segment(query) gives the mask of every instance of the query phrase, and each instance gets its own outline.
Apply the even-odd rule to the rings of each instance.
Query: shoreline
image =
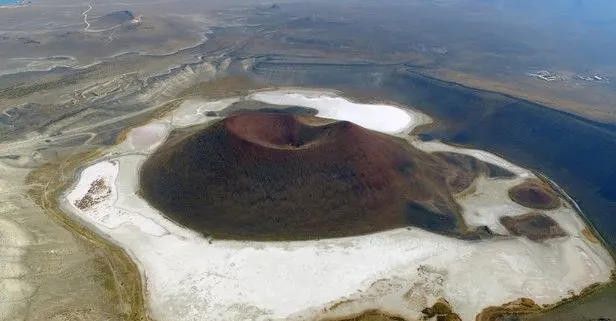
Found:
[[[548,184],[564,198],[566,202],[570,204],[574,208],[576,212],[584,221],[588,229],[590,234],[600,242],[608,251],[614,260],[616,260],[616,248],[611,247],[605,238],[601,235],[576,202],[569,196],[567,192],[552,180],[548,177],[542,173],[536,171],[532,171],[539,179]]]
[[[133,257],[124,249],[116,243],[100,235],[98,231],[84,225],[62,209],[57,200],[72,181],[62,182],[57,173],[58,165],[65,166],[63,174],[70,172],[73,177],[78,177],[84,165],[100,156],[99,151],[91,151],[72,155],[58,163],[48,163],[41,167],[36,169],[28,174],[27,181],[31,186],[39,182],[39,186],[31,187],[26,194],[50,216],[77,237],[81,238],[92,244],[97,248],[105,252],[112,273],[110,281],[120,299],[120,303],[125,311],[123,321],[152,321],[145,309],[145,297],[146,289],[142,283],[145,278]]]
[[[140,261],[138,259],[135,261]],[[145,269],[141,269],[139,270],[143,270]],[[132,256],[132,255],[131,254],[131,256]]]

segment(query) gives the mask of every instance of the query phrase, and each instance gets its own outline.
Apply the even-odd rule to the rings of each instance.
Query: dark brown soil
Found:
[[[561,204],[558,194],[554,191],[546,184],[538,180],[529,180],[519,185],[515,186],[509,190],[509,196],[512,200],[521,205],[529,208],[546,210],[558,208]]]
[[[377,310],[368,310],[357,316],[345,317],[338,319],[325,319],[321,321],[406,321],[406,319],[399,316],[391,315],[385,312]]]
[[[79,209],[84,210],[91,207],[96,204],[100,202],[105,195],[109,195],[111,192],[111,190],[104,180],[100,178],[92,182],[92,183],[86,195],[82,198],[76,201],[75,201],[74,205]],[[103,193],[103,195],[99,194]]]
[[[476,321],[516,321],[521,319],[517,315],[531,314],[541,312],[543,309],[532,300],[527,298],[520,298],[520,299],[507,303],[501,306],[490,306],[481,311],[475,318]]]
[[[386,230],[411,225],[449,235],[460,235],[465,229],[459,218],[460,210],[452,195],[458,188],[451,185],[462,172],[459,168],[437,156],[420,151],[401,139],[368,130],[349,122],[339,122],[308,116],[280,114],[248,113],[229,117],[209,127],[174,133],[167,143],[150,157],[143,166],[140,181],[143,196],[166,215],[180,224],[215,238],[264,240],[297,240],[349,236]]]
[[[507,170],[492,164],[481,161],[469,155],[451,152],[434,152],[433,155],[439,157],[449,164],[454,171],[451,176],[449,182],[455,192],[461,192],[469,188],[476,179],[479,176],[483,174],[490,178],[512,178],[516,176],[515,174]]]
[[[567,233],[551,218],[539,212],[534,212],[514,217],[505,216],[500,219],[501,224],[506,227],[508,231],[517,236],[525,236],[534,241],[539,241],[552,238],[567,236]]]

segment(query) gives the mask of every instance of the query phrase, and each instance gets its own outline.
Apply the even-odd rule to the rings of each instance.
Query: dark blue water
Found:
[[[438,126],[427,130],[426,135],[451,143],[475,147],[501,155],[515,163],[543,173],[564,189],[579,205],[588,219],[612,249],[616,249],[616,126],[592,121],[525,101],[493,93],[489,93],[464,87],[456,84],[443,82],[416,74],[403,74],[392,79],[390,85],[403,95],[409,104],[433,116],[440,121]]]
[[[616,251],[616,126],[595,122],[506,95],[478,90],[424,76],[419,73],[394,71],[397,67],[376,66],[369,64],[359,65],[311,64],[280,62],[259,62],[252,71],[259,78],[266,74],[268,82],[284,85],[326,87],[337,88],[343,91],[359,92],[373,100],[384,99],[399,101],[428,114],[437,120],[437,126],[423,131],[422,137],[489,151],[520,165],[544,174],[560,186],[578,203],[588,220],[612,249]],[[376,86],[366,75],[382,74],[382,82]]]

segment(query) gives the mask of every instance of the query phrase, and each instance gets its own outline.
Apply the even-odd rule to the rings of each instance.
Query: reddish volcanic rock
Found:
[[[190,228],[218,238],[249,239],[306,239],[348,236],[385,230],[410,224],[446,234],[456,234],[461,231],[462,225],[459,220],[459,208],[452,196],[452,189],[448,183],[457,170],[440,158],[416,149],[402,139],[371,131],[349,122],[340,122],[308,116],[250,113],[232,116],[206,128],[174,133],[170,139],[145,162],[141,175],[141,191],[145,198],[174,221]]]
[[[567,236],[567,234],[558,224],[558,223],[548,216],[542,213],[536,212],[533,212],[522,215],[513,217],[505,216],[500,219],[501,224],[506,227],[506,229],[514,235],[519,236],[525,236],[534,241],[539,241],[552,238]]]
[[[551,189],[548,185],[538,180],[529,180],[519,185],[515,186],[509,190],[509,195],[512,200],[519,204],[529,208],[538,209],[554,209],[560,207],[560,200],[556,192]]]
[[[329,161],[335,164],[340,163],[352,162],[360,176],[358,176],[365,188],[379,189],[390,183],[393,176],[397,175],[397,167],[406,165],[409,156],[405,148],[406,143],[385,135],[375,133],[349,122],[339,122],[307,116],[302,116],[287,114],[245,114],[237,116],[232,116],[226,119],[226,128],[231,135],[229,141],[238,160],[243,161],[239,165],[268,161],[286,163],[300,161],[306,166]],[[419,195],[422,191],[416,191]]]

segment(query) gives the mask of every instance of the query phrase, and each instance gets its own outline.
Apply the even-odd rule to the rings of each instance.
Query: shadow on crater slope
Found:
[[[443,155],[425,153],[415,148],[402,139],[371,131],[349,122],[328,120],[306,115],[258,113],[245,113],[231,116],[213,125],[174,132],[165,144],[145,162],[140,176],[141,192],[148,201],[177,223],[215,238],[232,239],[279,240],[314,239],[357,235],[411,225],[444,234],[461,236],[466,232],[460,219],[459,206],[451,195],[460,189],[459,182],[476,176]]]

